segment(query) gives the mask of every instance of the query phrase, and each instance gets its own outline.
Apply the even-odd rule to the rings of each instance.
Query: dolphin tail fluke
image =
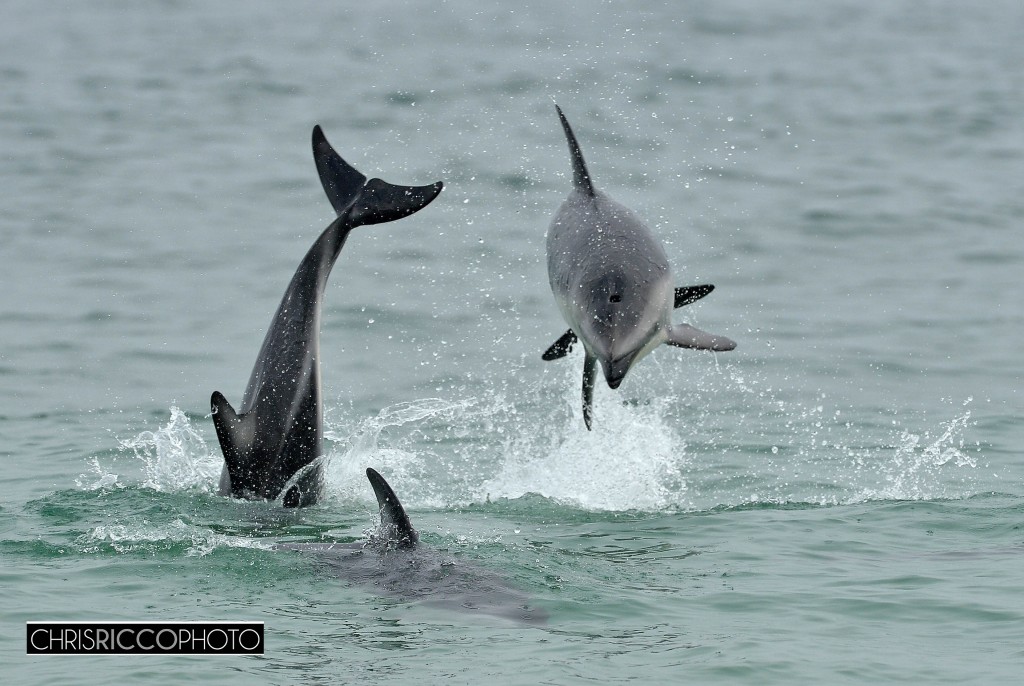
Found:
[[[668,333],[667,344],[683,348],[723,352],[735,349],[736,343],[727,337],[706,332],[686,324],[671,327]]]
[[[381,475],[372,468],[367,468],[366,473],[376,496],[380,510],[381,526],[388,543],[399,548],[413,548],[418,541],[418,535],[413,527],[407,514],[391,487]]]
[[[598,360],[596,356],[590,355],[588,350],[585,359],[584,364],[582,384],[582,405],[584,420],[588,430],[592,430],[592,419],[593,395],[596,377]]]
[[[255,419],[247,415],[239,416],[221,392],[213,392],[211,399],[211,412],[217,435],[233,485],[243,483],[244,460],[250,451],[255,434]]]
[[[574,188],[591,196],[595,194],[594,188],[577,140],[571,127],[560,107],[556,104],[555,106],[567,139],[572,162]]]
[[[715,287],[709,284],[674,288],[674,303],[673,307],[677,309],[693,303],[701,299],[712,292]]]
[[[375,177],[367,183],[353,204],[349,217],[352,226],[375,224],[393,221],[410,215],[420,210],[434,200],[442,190],[443,183],[439,182],[426,186],[403,186],[391,184]]]
[[[367,181],[367,177],[346,162],[333,148],[327,140],[321,128],[318,124],[313,130],[312,145],[314,157],[323,188],[338,216],[348,213],[350,227],[393,221],[412,214],[429,204],[442,190],[443,184],[439,182],[426,186],[403,186],[391,184],[376,178]]]
[[[367,177],[346,162],[333,148],[327,140],[320,126],[316,125],[313,130],[312,139],[313,155],[323,188],[337,214],[341,215],[351,204],[366,183]]]
[[[571,329],[566,332],[542,354],[542,360],[549,361],[562,358],[572,350],[572,346],[576,343],[578,339],[574,332]]]

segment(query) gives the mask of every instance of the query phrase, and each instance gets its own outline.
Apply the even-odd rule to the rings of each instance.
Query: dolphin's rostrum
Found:
[[[366,177],[343,160],[329,144],[318,125],[312,133],[313,152],[322,185],[338,216],[322,233],[300,263],[270,324],[237,413],[220,392],[214,392],[211,399],[213,419],[225,461],[220,480],[220,494],[239,498],[281,500],[286,507],[315,504],[323,491],[322,439],[323,433],[319,339],[322,297],[329,274],[351,230],[357,226],[394,221],[422,209],[441,192],[442,182],[426,186],[400,186]]]
[[[724,336],[707,333],[689,325],[672,325],[671,310],[701,299],[715,288],[710,285],[673,288],[669,262],[661,245],[644,224],[628,209],[595,188],[575,136],[561,109],[555,105],[568,143],[573,169],[573,190],[554,216],[546,238],[549,282],[561,314],[570,327],[542,356],[546,361],[563,357],[578,339],[585,349],[582,391],[584,420],[589,430],[592,423],[592,396],[599,362],[608,385],[614,390],[637,361],[661,343],[687,348],[718,351],[733,350],[737,344]]]

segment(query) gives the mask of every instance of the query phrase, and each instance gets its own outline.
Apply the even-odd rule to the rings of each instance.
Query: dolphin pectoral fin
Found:
[[[579,340],[571,329],[566,332],[542,354],[542,360],[549,361],[562,358],[572,351],[572,346]]]
[[[245,460],[251,449],[254,437],[255,418],[250,415],[239,416],[221,392],[213,392],[211,399],[211,411],[218,438],[232,484],[232,489],[241,488],[244,483]]]
[[[389,545],[394,545],[400,548],[413,548],[418,541],[418,534],[412,526],[409,517],[391,487],[381,475],[371,468],[367,468],[366,473],[373,489],[380,509],[381,527]]]
[[[312,137],[313,154],[322,185],[336,213],[340,216],[348,212],[349,227],[393,221],[412,214],[429,204],[442,190],[443,184],[439,182],[426,186],[403,186],[391,184],[377,178],[367,181],[367,177],[346,162],[333,148],[318,124],[313,130]]]
[[[673,307],[677,309],[693,303],[711,293],[715,287],[709,284],[702,285],[681,287],[675,288],[674,295],[674,303]]]
[[[368,182],[354,202],[349,216],[352,226],[375,224],[393,221],[410,215],[425,207],[436,198],[443,188],[443,182],[438,182],[425,186],[403,186],[391,184],[375,177]]]
[[[727,337],[706,332],[686,324],[671,327],[667,333],[668,337],[666,343],[673,346],[684,348],[717,351],[730,351],[736,347],[736,343]]]
[[[593,395],[597,369],[597,357],[589,354],[589,351],[585,358],[584,363],[582,386],[582,405],[584,420],[588,430],[592,430],[592,417]]]

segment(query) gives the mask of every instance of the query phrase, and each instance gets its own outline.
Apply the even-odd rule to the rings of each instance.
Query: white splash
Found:
[[[390,429],[400,429],[405,433],[420,433],[424,424],[452,426],[467,423],[467,418],[480,412],[478,399],[469,397],[453,401],[429,398],[399,403],[383,408],[377,415],[363,419],[347,436],[332,427],[325,431],[325,437],[340,447],[330,452],[325,470],[328,496],[344,500],[362,502],[375,502],[372,491],[368,486],[364,470],[368,466],[386,473],[400,493],[406,494],[417,490],[400,484],[411,481],[418,485],[423,479],[425,461],[433,456],[426,452],[393,446],[384,447],[380,446],[382,433]],[[420,506],[442,504],[422,497],[403,497],[403,504],[415,503]]]
[[[85,552],[97,552],[104,544],[120,553],[127,553],[139,551],[150,551],[157,547],[166,547],[180,543],[189,545],[185,555],[202,557],[221,547],[272,549],[272,543],[239,536],[230,536],[214,532],[209,529],[188,524],[180,519],[176,519],[165,526],[148,526],[144,525],[132,526],[120,524],[100,525],[79,537],[79,542]]]
[[[79,475],[75,481],[77,487],[82,490],[101,490],[115,488],[119,488],[123,486],[118,480],[118,475],[110,471],[103,465],[102,465],[97,457],[94,456],[88,459],[90,473],[84,473]]]
[[[133,439],[118,441],[122,450],[131,451],[134,457],[143,463],[145,474],[144,487],[159,491],[175,491],[195,488],[206,491],[212,491],[221,467],[221,458],[210,452],[203,437],[191,424],[186,414],[175,406],[171,406],[169,423],[156,431],[142,432]]]
[[[751,423],[722,424],[720,415],[702,414],[696,406],[685,428],[674,418],[686,398],[671,392],[637,402],[623,403],[623,396],[599,385],[595,391],[599,416],[592,432],[583,429],[575,373],[552,394],[550,387],[539,387],[510,401],[498,390],[453,399],[429,398],[397,403],[355,423],[329,422],[325,428],[327,454],[319,459],[325,468],[327,500],[372,505],[375,501],[364,474],[369,465],[386,475],[407,507],[449,507],[499,498],[515,499],[533,493],[584,509],[605,511],[697,509],[765,502],[801,502],[835,505],[877,500],[913,500],[966,497],[976,491],[977,459],[964,444],[972,413],[966,408],[933,432],[896,429],[888,438],[877,425],[869,429],[846,420],[846,412],[828,410],[821,395],[812,405],[776,402],[770,389],[759,391],[740,377],[724,390],[737,390],[753,404],[768,403]],[[168,424],[119,443],[121,451],[143,467],[142,486],[159,491],[197,490],[214,492],[222,463],[184,413],[172,405]],[[757,429],[759,423],[774,422],[775,432],[763,433],[765,453],[716,447],[723,432]],[[80,489],[122,488],[125,477],[94,456],[89,471],[76,480]],[[700,433],[689,450],[680,430]],[[537,413],[553,404],[545,422],[537,422]]]
[[[665,401],[656,399],[645,405],[627,406],[599,390],[597,403],[600,408],[600,421],[595,423],[592,431],[581,430],[583,417],[576,412],[567,418],[570,426],[558,422],[544,426],[534,426],[532,433],[519,435],[505,445],[498,473],[483,483],[478,498],[517,498],[531,492],[591,510],[657,510],[680,506],[688,489],[684,474],[687,466],[686,446],[675,434],[664,419]]]
[[[876,467],[883,483],[880,487],[865,489],[853,498],[852,502],[871,500],[920,500],[940,498],[961,497],[966,494],[954,488],[953,482],[958,481],[962,483],[969,481],[970,473],[963,470],[977,468],[977,460],[964,452],[964,433],[970,422],[971,413],[969,410],[941,425],[941,433],[935,439],[928,433],[918,434],[902,431],[899,444],[888,459],[879,462]]]
[[[186,414],[175,406],[171,406],[169,422],[155,431],[145,431],[130,439],[118,439],[118,449],[121,454],[127,454],[141,466],[143,471],[143,487],[159,491],[174,491],[194,489],[210,492],[215,488],[222,462],[220,456],[212,454],[202,436],[191,423]],[[119,475],[113,471],[114,465],[104,465],[96,456],[89,459],[90,473],[80,474],[75,484],[82,490],[97,490],[123,486]]]

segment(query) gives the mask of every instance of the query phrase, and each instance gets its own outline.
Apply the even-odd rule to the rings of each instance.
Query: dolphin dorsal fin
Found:
[[[381,475],[372,468],[367,468],[366,473],[376,496],[380,510],[382,532],[388,544],[407,549],[415,547],[418,541],[418,534],[412,526],[409,517],[391,487]]]
[[[595,196],[595,191],[579,145],[571,127],[560,107],[556,104],[555,106],[567,139],[573,167],[573,182],[576,189],[590,196]]]
[[[215,391],[211,398],[211,411],[218,438],[232,484],[244,483],[244,473],[247,469],[246,462],[251,450],[255,436],[255,417],[251,415],[238,415],[220,391]]]
[[[393,221],[415,213],[433,201],[442,190],[443,184],[439,182],[425,186],[405,186],[392,184],[377,178],[367,181],[367,177],[346,162],[333,148],[327,140],[320,126],[316,125],[313,130],[312,141],[313,154],[322,185],[338,217],[348,213],[348,226],[352,227]]]

